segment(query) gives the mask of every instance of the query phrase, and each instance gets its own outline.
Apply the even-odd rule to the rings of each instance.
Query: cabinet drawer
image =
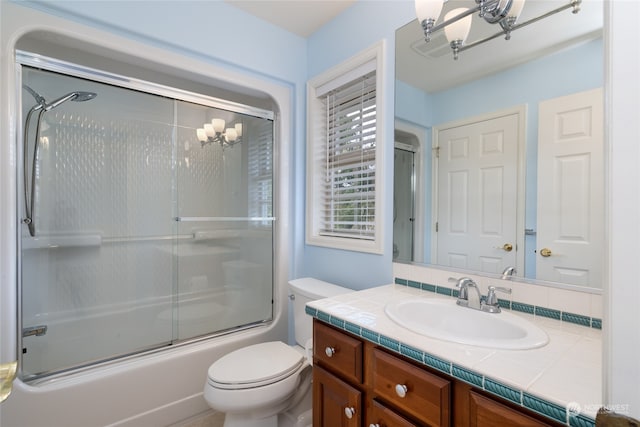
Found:
[[[451,389],[451,382],[425,371],[418,367],[376,348],[372,348],[370,354],[371,360],[367,366],[372,368],[368,370],[367,378],[375,394],[390,405],[421,421],[433,426],[449,426],[451,417],[450,413]]]
[[[314,339],[313,351],[315,360],[335,373],[339,374],[349,381],[358,383],[362,383],[363,375],[363,343],[359,340],[334,329],[314,319]]]
[[[382,404],[374,400],[368,410],[367,413],[365,426],[370,427],[419,427],[419,425],[407,420]]]
[[[472,391],[471,390],[469,404],[469,427],[490,427],[500,425],[518,427],[547,427],[551,425],[535,419],[525,414],[515,410],[494,400]]]

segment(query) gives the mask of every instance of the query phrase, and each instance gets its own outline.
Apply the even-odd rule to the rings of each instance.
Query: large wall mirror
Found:
[[[417,18],[396,31],[395,167],[394,172],[394,262],[422,263],[477,273],[512,274],[524,280],[581,287],[586,290],[602,288],[604,248],[604,157],[603,90],[604,83],[603,4],[598,0],[582,0],[578,14],[566,9],[514,31],[508,41],[502,36],[459,53],[456,61],[443,31],[435,32],[427,43]],[[566,4],[565,0],[526,0],[519,22],[524,22]],[[499,25],[489,24],[474,14],[468,44],[501,30]],[[476,6],[475,0],[448,0],[441,15],[452,8]]]

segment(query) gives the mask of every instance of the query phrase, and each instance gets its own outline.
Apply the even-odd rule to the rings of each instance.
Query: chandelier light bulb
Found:
[[[225,120],[221,119],[213,119],[211,122],[212,126],[216,133],[221,133],[224,131],[225,125]]]
[[[235,128],[227,128],[225,132],[225,139],[229,142],[235,142],[238,136]]]
[[[472,15],[468,15],[463,18],[445,27],[444,29],[446,37],[449,42],[458,42],[462,45],[466,40],[470,30],[472,19]],[[458,8],[450,11],[445,15],[445,21],[453,18],[469,10],[465,8]]]
[[[441,12],[443,5],[443,0],[415,0],[415,8],[417,17],[420,22],[431,19],[435,22],[438,18]]]
[[[236,123],[234,127],[238,137],[241,137],[242,135],[243,126],[242,123]]]
[[[522,11],[524,6],[525,0],[512,0],[511,8],[510,9],[507,16],[509,18],[513,18],[513,24],[518,19]]]
[[[204,124],[204,130],[207,137],[212,137],[212,139],[215,135],[215,133],[214,126],[210,124]]]
[[[197,131],[197,137],[200,142],[206,142],[208,138],[206,132],[204,128],[198,128]]]

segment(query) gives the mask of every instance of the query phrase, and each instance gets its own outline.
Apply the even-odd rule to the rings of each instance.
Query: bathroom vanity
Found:
[[[314,317],[314,349],[313,410],[315,427],[360,426],[368,427],[443,426],[594,426],[594,421],[589,404],[601,401],[600,394],[598,356],[593,364],[594,372],[585,371],[585,361],[589,355],[576,359],[586,345],[599,346],[598,332],[557,321],[530,318],[544,328],[550,339],[546,346],[529,350],[497,350],[446,342],[419,335],[396,324],[385,315],[384,307],[397,300],[407,298],[443,298],[399,285],[388,285],[307,304],[307,314]],[[545,393],[550,381],[556,384],[548,389],[560,390],[558,395]],[[527,367],[527,361],[538,359],[538,367]],[[590,390],[584,385],[593,380],[595,385]],[[567,401],[560,397],[563,393],[572,399]]]

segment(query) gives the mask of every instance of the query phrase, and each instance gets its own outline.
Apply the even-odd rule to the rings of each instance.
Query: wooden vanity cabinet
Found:
[[[313,420],[314,427],[499,427],[505,426],[522,427],[563,426],[506,400],[493,396],[466,383],[431,369],[400,355],[314,319]]]

